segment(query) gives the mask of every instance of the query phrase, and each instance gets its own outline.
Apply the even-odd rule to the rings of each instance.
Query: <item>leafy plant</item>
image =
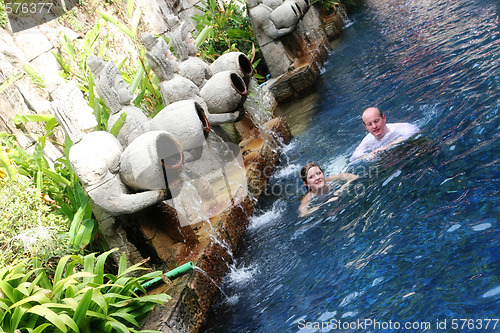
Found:
[[[202,0],[200,4],[194,6],[205,14],[203,16],[195,15],[192,17],[197,23],[195,37],[202,57],[213,61],[219,56],[227,52],[236,51],[245,52],[253,63],[257,49],[257,44],[251,28],[250,20],[246,14],[244,3],[239,0],[222,1],[212,0]]]
[[[1,1],[0,4],[0,26],[1,28],[5,28],[7,25],[8,21],[8,17],[7,15],[4,1]]]
[[[4,174],[0,182],[0,267],[5,265],[15,260],[37,255],[47,262],[52,256],[61,256],[71,252],[67,232],[67,221],[46,198],[42,194],[27,177],[18,174],[15,179],[9,178]]]
[[[346,5],[354,5],[356,4],[356,0],[312,0],[310,4],[312,5],[316,3],[320,4],[328,13],[332,13],[336,11],[339,6]]]
[[[46,134],[39,137],[32,154],[28,153],[16,143],[15,138],[12,134],[0,133],[0,141],[2,148],[2,152],[0,156],[0,165],[5,177],[16,180],[21,176],[31,179],[35,187],[40,193],[40,197],[46,202],[51,204],[63,214],[66,219],[66,224],[69,229],[69,237],[71,245],[78,250],[85,248],[94,238],[98,230],[97,223],[92,216],[92,211],[89,200],[77,178],[73,172],[67,157],[59,159],[52,170],[43,154],[43,150],[48,139],[57,123],[53,115],[28,115],[26,116],[17,116],[14,121],[19,124],[26,122],[33,121],[46,122]],[[67,155],[72,144],[68,139],[65,148]]]
[[[31,332],[137,332],[141,321],[146,317],[156,304],[165,303],[170,297],[164,294],[137,296],[138,291],[145,293],[143,283],[162,276],[160,270],[137,277],[129,276],[133,273],[143,269],[140,263],[127,268],[125,254],[122,254],[117,275],[104,273],[105,263],[109,255],[117,249],[113,249],[98,256],[94,253],[84,256],[66,256],[60,259],[52,277],[50,279],[45,268],[41,267],[37,259],[27,260],[7,268],[0,268],[0,331],[13,332],[17,330]]]

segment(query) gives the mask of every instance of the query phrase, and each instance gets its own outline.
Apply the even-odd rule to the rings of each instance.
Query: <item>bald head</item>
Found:
[[[371,107],[366,109],[363,113],[362,118],[363,123],[365,127],[377,140],[381,140],[385,135],[388,131],[386,124],[386,118],[383,114],[377,107]]]
[[[378,108],[374,107],[369,107],[363,112],[362,119],[362,120],[365,125],[367,121],[365,120],[370,119],[374,118],[372,117],[377,117],[377,116],[381,117],[385,116],[383,114]]]

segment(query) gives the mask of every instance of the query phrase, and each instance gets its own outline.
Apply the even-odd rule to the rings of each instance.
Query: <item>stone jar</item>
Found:
[[[302,16],[302,12],[300,7],[297,3],[293,2],[285,2],[274,10],[270,15],[270,19],[277,29],[283,29],[293,27],[297,25],[299,21]]]
[[[210,130],[210,125],[203,109],[200,104],[193,100],[182,100],[169,105],[157,114],[150,122],[150,126],[152,130],[163,130],[173,135],[180,142],[185,155],[189,150],[196,149],[202,149],[205,140]],[[189,161],[193,158],[188,153],[185,160]]]
[[[213,76],[205,85],[201,90],[200,93],[201,98],[206,102],[208,113],[217,114],[232,112],[239,108],[244,102],[248,94],[247,86],[241,77],[234,71],[223,71],[213,75]]]
[[[150,131],[136,138],[123,152],[120,159],[120,176],[123,182],[132,189],[137,191],[144,190],[153,190],[170,189],[173,197],[179,192],[173,191],[180,182],[180,174],[182,170],[183,158],[182,147],[175,137],[165,131]]]
[[[210,65],[213,74],[229,70],[235,71],[244,81],[248,85],[250,79],[253,75],[253,69],[252,65],[250,61],[244,53],[240,52],[230,52],[221,56]]]
[[[159,83],[160,92],[165,105],[168,105],[182,100],[195,99],[199,94],[199,88],[190,80],[184,77],[177,74],[174,74],[171,79],[167,81],[163,81]]]
[[[212,75],[212,71],[210,66],[201,59],[197,57],[190,57],[179,64],[179,74],[184,77],[192,81],[197,87],[201,89]]]
[[[301,16],[304,16],[306,14],[310,7],[310,1],[308,0],[285,0],[285,3],[291,2],[289,3],[294,3],[300,8],[301,14]]]

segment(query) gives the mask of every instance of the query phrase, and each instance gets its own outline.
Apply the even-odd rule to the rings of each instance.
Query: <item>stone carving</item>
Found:
[[[105,63],[101,58],[93,56],[89,56],[87,62],[94,76],[97,92],[100,97],[108,107],[111,113],[108,122],[108,127],[110,130],[122,114],[126,113],[126,119],[121,128],[117,137],[123,148],[127,147],[135,138],[149,131],[149,120],[141,110],[130,104],[133,98],[132,94],[123,80],[120,72],[113,62]]]
[[[248,93],[246,85],[242,78],[234,71],[225,70],[217,73],[206,82],[201,90],[189,79],[178,74],[176,63],[164,39],[160,37],[156,39],[154,36],[148,33],[144,33],[141,37],[145,46],[148,50],[146,54],[150,65],[157,75],[160,80],[159,84],[162,98],[166,106],[179,101],[186,100],[193,100],[197,102],[206,113],[206,117],[210,126],[215,127],[215,131],[222,132],[217,126],[221,124],[235,122],[241,119],[244,113],[239,109],[245,100]],[[194,65],[194,72],[200,72],[199,67]],[[187,54],[184,47],[180,54]],[[186,66],[195,62],[185,62]],[[248,76],[248,64],[245,68]],[[209,67],[208,69],[210,73],[212,72]],[[179,31],[183,29],[178,28]]]
[[[179,75],[179,66],[165,41],[162,37],[158,38],[149,33],[144,33],[141,35],[143,43],[147,49],[146,56],[151,67],[159,79],[159,86],[161,95],[165,105],[169,105],[178,101],[191,99],[197,101],[200,105],[205,106],[203,100],[199,95],[199,88],[188,78]]]
[[[97,123],[92,110],[87,104],[81,92],[73,81],[54,92],[54,101],[52,105],[56,118],[68,136],[74,143],[69,152],[69,159],[74,172],[81,181],[86,191],[94,203],[111,215],[117,215],[134,213],[165,199],[171,195],[165,186],[165,182],[162,178],[159,181],[164,189],[151,190],[138,193],[130,193],[121,179],[119,172],[123,149],[117,138],[107,132],[93,130]],[[171,155],[169,160],[172,166],[177,166],[182,163],[182,154],[178,154],[175,163],[171,162]],[[158,146],[167,143],[171,143],[172,139],[166,132],[167,138],[163,138],[163,142],[158,142]],[[161,161],[154,161],[157,165]]]
[[[263,54],[270,73],[274,78],[293,69],[294,57],[279,38],[291,34],[304,14],[302,7],[307,8],[307,4],[303,1],[290,1],[282,2],[278,0],[247,0],[249,16],[251,20],[254,32]]]
[[[179,23],[178,18],[171,16],[168,21],[172,26],[170,36],[171,43],[175,53],[177,55],[179,62],[179,74],[184,77],[189,79],[201,89],[207,81],[212,75],[212,73],[209,65],[200,58],[196,56],[198,52],[196,45],[186,22]]]

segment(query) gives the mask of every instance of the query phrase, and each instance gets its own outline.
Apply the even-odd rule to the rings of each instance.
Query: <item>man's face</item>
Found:
[[[366,110],[363,114],[362,119],[365,127],[377,140],[381,140],[387,132],[386,119],[384,115],[381,116],[379,110],[372,108]]]

